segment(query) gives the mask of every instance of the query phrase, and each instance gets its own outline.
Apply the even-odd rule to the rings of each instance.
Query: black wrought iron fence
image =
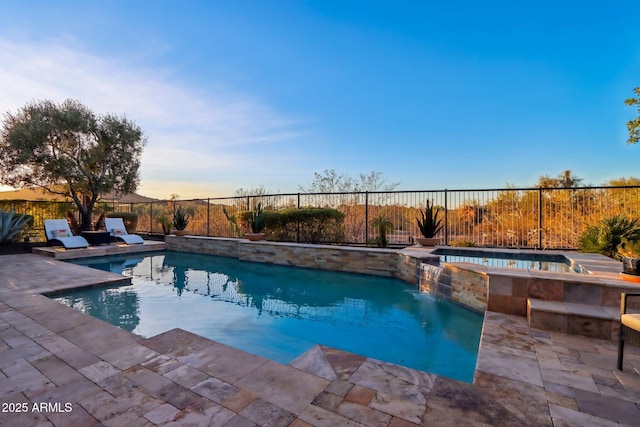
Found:
[[[580,235],[586,227],[604,217],[620,213],[633,218],[640,218],[640,186],[627,187],[606,187],[499,189],[339,193],[297,193],[182,200],[166,200],[143,203],[118,204],[114,203],[99,204],[94,211],[94,216],[115,211],[133,212],[138,215],[137,233],[146,234],[161,234],[170,228],[174,210],[180,205],[193,217],[187,229],[193,235],[224,237],[239,237],[229,218],[236,218],[241,231],[247,227],[241,220],[243,212],[251,210],[259,203],[268,211],[280,211],[290,208],[329,208],[344,213],[341,233],[327,233],[325,242],[357,245],[372,244],[378,236],[378,230],[373,225],[376,218],[387,218],[393,225],[387,240],[393,245],[410,245],[419,233],[416,219],[428,200],[440,209],[444,227],[437,237],[441,237],[444,244],[527,248],[576,249]],[[72,203],[39,201],[0,201],[0,209],[10,209],[34,215],[36,229],[42,229],[42,219],[78,216],[77,211]],[[300,241],[305,234],[295,230],[288,233],[281,233],[269,237],[285,236],[289,240]]]

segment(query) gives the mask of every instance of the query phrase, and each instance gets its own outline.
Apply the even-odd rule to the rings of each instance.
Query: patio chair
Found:
[[[621,308],[620,327],[619,338],[618,361],[618,369],[622,371],[624,346],[627,343],[640,346],[640,313],[628,313],[628,298],[633,297],[640,297],[640,293],[621,293]]]
[[[105,225],[105,229],[110,232],[111,236],[117,239],[121,240],[127,244],[141,244],[145,242],[139,235],[133,234],[128,234],[126,229],[122,218],[104,218]]]
[[[66,219],[50,219],[44,221],[45,234],[48,242],[59,242],[67,249],[85,248],[89,246],[89,244],[85,238],[81,236],[74,236]]]

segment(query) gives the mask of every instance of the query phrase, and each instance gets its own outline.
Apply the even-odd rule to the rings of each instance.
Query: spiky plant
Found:
[[[617,214],[610,217],[606,217],[597,223],[588,227],[579,238],[578,247],[581,252],[592,253],[599,253],[609,257],[615,258],[619,258],[618,249],[623,241],[636,241],[640,240],[640,225],[637,219],[630,219],[622,214]]]
[[[249,221],[251,229],[254,234],[260,233],[264,230],[265,226],[265,218],[262,207],[262,203],[260,201],[253,211]]]
[[[185,230],[189,223],[190,217],[184,209],[180,205],[174,213],[173,221],[173,225],[176,230]]]
[[[26,214],[16,214],[14,209],[10,210],[11,211],[0,210],[0,243],[6,243],[19,241],[23,237],[30,231],[29,223],[33,221],[33,216]]]
[[[420,232],[424,238],[433,238],[442,228],[442,218],[439,218],[439,208],[435,208],[428,199],[424,211],[420,211],[421,219],[416,218]]]
[[[378,237],[377,242],[379,246],[384,247],[388,246],[387,234],[393,230],[393,223],[387,218],[383,216],[378,216],[372,220],[372,226],[377,229],[378,233]]]

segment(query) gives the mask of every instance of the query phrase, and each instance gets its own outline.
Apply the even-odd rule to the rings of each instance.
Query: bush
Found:
[[[477,245],[474,241],[462,239],[460,240],[456,240],[450,243],[450,246],[459,247],[476,247]]]
[[[126,212],[114,212],[106,215],[106,217],[111,218],[122,218],[127,232],[131,234],[136,232],[137,228],[138,216],[136,213]]]
[[[609,257],[618,258],[618,249],[623,240],[634,241],[640,240],[640,225],[637,219],[630,219],[620,213],[611,217],[606,217],[596,224],[589,226],[582,234],[579,238],[579,251],[589,253],[599,253]]]
[[[296,241],[313,243],[330,242],[340,242],[344,240],[344,214],[334,209],[326,208],[292,208],[279,211],[262,210],[262,214],[264,218],[265,230],[268,234],[268,238],[277,241]],[[238,215],[241,221],[247,224],[252,215],[253,211],[244,211]]]

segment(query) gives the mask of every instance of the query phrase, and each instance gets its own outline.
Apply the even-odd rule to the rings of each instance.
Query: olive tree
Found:
[[[17,188],[40,187],[50,192],[71,198],[78,207],[81,217],[81,230],[87,230],[90,226],[92,210],[102,194],[111,192],[129,193],[135,190],[139,181],[140,156],[146,140],[140,128],[128,119],[110,114],[98,116],[78,101],[68,99],[61,104],[46,100],[28,104],[16,113],[7,112],[4,116],[0,136],[0,183]]]

